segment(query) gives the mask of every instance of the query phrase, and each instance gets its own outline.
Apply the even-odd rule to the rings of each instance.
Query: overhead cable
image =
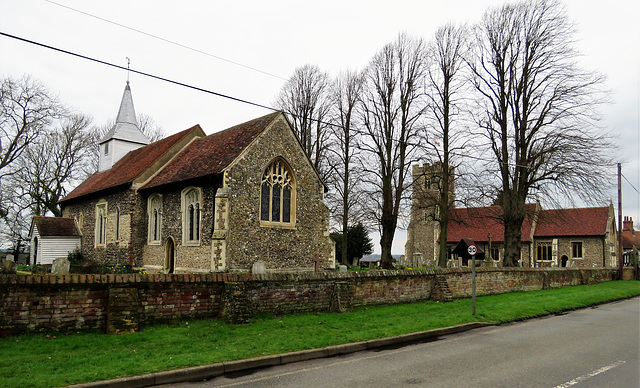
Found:
[[[188,88],[231,100],[274,111],[280,111],[280,109],[238,98],[227,95],[206,89],[152,74],[132,69],[94,58],[27,39],[13,35],[0,31],[0,35],[45,48],[80,58],[134,73]],[[451,155],[469,158],[481,161],[491,162],[493,159],[478,157],[467,154],[459,154],[450,152]],[[310,118],[311,121],[333,127],[341,128],[341,125]],[[390,141],[397,142],[403,142],[413,146],[419,146],[419,143],[410,143],[406,141],[391,138]],[[510,164],[507,162],[498,162],[501,164],[512,165],[515,167],[532,168],[527,165]],[[375,136],[374,134],[368,133],[361,130],[357,130],[358,133],[370,136]],[[291,112],[287,112],[290,116],[297,117],[299,116]],[[383,136],[376,136],[381,138]]]
[[[234,97],[202,88],[148,73],[132,69],[105,61],[83,55],[48,45],[23,38],[9,34],[0,31],[0,35],[49,49],[66,54],[98,63],[120,69],[129,71],[141,75],[167,82],[192,89],[225,98],[274,111],[280,110],[268,106]]]
[[[234,61],[210,53],[162,37],[116,22],[110,20],[66,5],[61,4],[51,0],[43,0],[49,3],[62,7],[81,14],[100,20],[137,33],[177,46],[229,63],[235,65],[254,71],[276,78],[287,81],[287,79],[277,75]]]

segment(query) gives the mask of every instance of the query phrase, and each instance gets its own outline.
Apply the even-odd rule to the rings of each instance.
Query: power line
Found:
[[[640,191],[628,180],[624,174],[622,174],[622,176],[626,181],[632,188],[635,191],[639,194],[640,194]]]
[[[273,111],[279,111],[280,109],[271,107],[261,104],[223,94],[163,77],[132,69],[94,58],[27,39],[16,36],[0,31],[0,35],[4,36],[41,47],[91,61],[116,68],[132,72],[155,79],[192,89],[235,101],[266,109]],[[494,160],[465,154],[458,154],[451,151],[451,155],[465,157],[481,161],[490,162]],[[311,118],[310,120],[322,124],[333,127],[342,128],[340,125]],[[413,146],[419,146],[419,143],[410,143],[405,140],[398,140],[391,137],[390,141],[399,142],[403,142]],[[532,166],[525,165],[511,164],[507,162],[498,162],[501,164],[511,165],[515,167],[530,168]],[[358,129],[357,133],[372,136],[376,135],[368,133]],[[299,117],[299,116],[291,112],[287,112],[290,116]],[[634,190],[638,191],[633,185]],[[380,134],[376,137],[382,137]]]
[[[278,111],[280,109],[273,108],[268,106],[234,97],[223,94],[206,89],[191,85],[155,75],[132,69],[94,58],[79,54],[55,47],[16,36],[0,31],[0,35],[45,48],[80,58],[98,63],[120,69],[125,70],[141,75],[167,82],[177,85],[214,95],[235,101],[274,111]]]
[[[150,33],[112,21],[108,19],[94,15],[84,11],[61,4],[51,0],[43,0],[47,2],[70,10],[117,26],[158,40],[205,55],[229,63],[279,79],[287,81],[287,79],[277,75],[231,60],[194,48]]]

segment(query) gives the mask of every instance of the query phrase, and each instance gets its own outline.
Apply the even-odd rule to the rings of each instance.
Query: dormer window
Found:
[[[109,144],[108,142],[104,144],[104,155],[108,155],[109,151]]]

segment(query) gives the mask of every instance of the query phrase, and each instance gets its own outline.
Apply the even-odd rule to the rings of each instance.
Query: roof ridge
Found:
[[[180,153],[180,157],[176,157],[163,168],[159,173],[140,188],[141,190],[154,188],[168,184],[185,181],[219,173],[233,163],[242,153],[277,117],[281,112],[277,111],[245,122],[211,134],[193,141]],[[200,162],[194,163],[195,159]]]

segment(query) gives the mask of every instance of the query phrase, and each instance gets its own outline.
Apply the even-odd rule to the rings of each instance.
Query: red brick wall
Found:
[[[47,331],[102,330],[113,332],[123,332],[150,324],[185,319],[222,317],[232,322],[241,322],[258,313],[279,314],[324,311],[343,311],[354,306],[401,303],[431,299],[443,294],[436,284],[436,276],[446,280],[452,298],[471,297],[472,282],[470,269],[455,268],[440,270],[395,271],[374,271],[345,273],[251,274],[98,275],[0,275],[0,335]],[[477,272],[476,284],[478,295],[563,287],[581,284],[591,284],[616,279],[617,269],[599,268],[580,269],[576,268],[480,268]],[[632,279],[634,275],[632,268],[626,268],[624,279]],[[118,324],[118,320],[129,322],[127,327]],[[126,303],[138,303],[128,310]],[[115,297],[124,298],[114,302]]]

